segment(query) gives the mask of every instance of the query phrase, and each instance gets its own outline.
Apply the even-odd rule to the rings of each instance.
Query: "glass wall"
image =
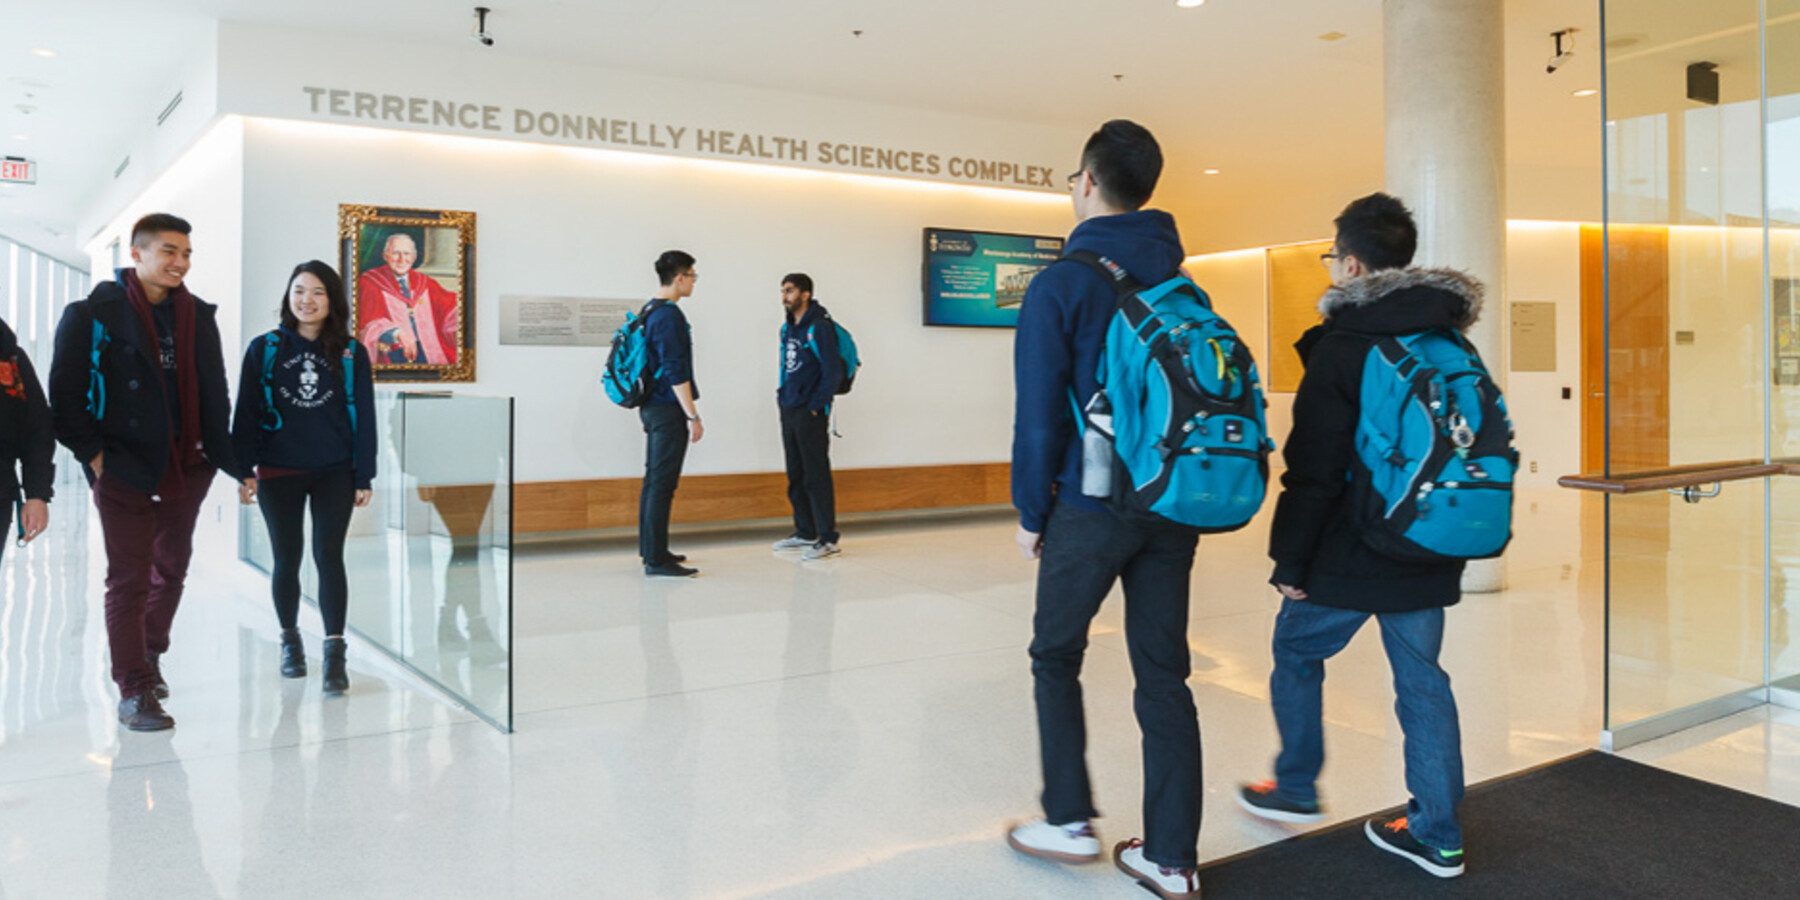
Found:
[[[1603,5],[1606,89],[1606,309],[1583,326],[1605,328],[1606,470],[1613,477],[1672,467],[1800,457],[1800,199],[1800,0],[1607,0]],[[1786,614],[1787,571],[1800,565],[1800,480],[1779,478],[1725,483],[1716,497],[1695,503],[1664,493],[1621,496],[1609,500],[1607,730],[1614,745],[1639,740],[1765,701],[1772,672],[1800,673]]]
[[[442,689],[499,729],[511,731],[512,469],[513,400],[447,393],[377,391],[375,425],[381,438],[374,500],[353,514],[345,553],[350,585],[349,628],[363,640]],[[267,533],[255,508],[243,510],[242,557],[266,572],[272,568]],[[316,602],[316,573],[302,565],[302,591],[308,600]]]

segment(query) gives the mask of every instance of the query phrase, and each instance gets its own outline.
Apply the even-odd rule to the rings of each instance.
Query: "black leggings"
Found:
[[[269,532],[274,561],[271,582],[274,605],[282,629],[295,628],[301,591],[299,572],[305,541],[303,531],[304,515],[309,499],[313,525],[313,556],[319,577],[319,604],[326,636],[343,635],[347,610],[347,578],[344,559],[344,547],[355,496],[353,472],[347,468],[280,476],[259,481],[257,499]]]

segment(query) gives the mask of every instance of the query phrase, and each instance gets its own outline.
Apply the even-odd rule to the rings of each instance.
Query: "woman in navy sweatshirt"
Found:
[[[319,577],[319,602],[325,633],[323,691],[336,694],[347,689],[344,633],[348,589],[343,550],[353,507],[368,505],[375,470],[376,444],[370,361],[365,350],[350,338],[350,311],[341,278],[328,264],[315,260],[296,266],[280,309],[281,327],[255,339],[246,351],[240,378],[232,434],[239,466],[256,474],[241,485],[240,500],[258,503],[267,526],[274,558],[272,593],[281,630],[281,674],[292,679],[306,675],[304,651],[296,623],[300,596],[299,571],[305,542],[304,511],[311,505],[313,556]]]

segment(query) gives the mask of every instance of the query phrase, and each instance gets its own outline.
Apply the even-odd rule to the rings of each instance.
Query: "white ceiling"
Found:
[[[1161,137],[1170,163],[1163,194],[1223,220],[1284,190],[1335,190],[1323,209],[1342,205],[1344,185],[1379,184],[1381,168],[1381,0],[1210,0],[1196,10],[1179,9],[1169,0],[731,0],[493,0],[493,52],[1080,128],[1120,115],[1142,121]],[[156,115],[175,68],[215,21],[242,21],[316,31],[343,28],[363,34],[467,48],[474,4],[441,0],[312,0],[302,3],[238,0],[22,0],[6,13],[0,40],[0,154],[27,155],[40,163],[40,183],[0,191],[0,233],[75,259],[74,223],[112,174],[112,167]],[[1507,0],[1509,156],[1516,165],[1588,167],[1598,172],[1599,101],[1571,97],[1574,87],[1598,87],[1597,1]],[[1553,29],[1579,26],[1576,60],[1552,77],[1543,72]],[[1199,241],[1212,249],[1284,239],[1252,230],[1238,237],[1220,223]],[[57,51],[51,59],[31,55],[39,47]]]

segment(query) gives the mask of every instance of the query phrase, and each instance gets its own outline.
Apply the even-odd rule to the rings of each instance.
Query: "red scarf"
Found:
[[[157,492],[178,493],[184,482],[185,470],[201,465],[204,460],[202,454],[201,407],[196,362],[196,301],[183,284],[170,290],[164,301],[173,304],[176,332],[174,341],[179,399],[181,440],[177,442],[174,429],[170,429],[170,465]],[[129,300],[151,345],[149,352],[160,370],[161,357],[151,305],[134,270],[126,269],[122,280]]]

